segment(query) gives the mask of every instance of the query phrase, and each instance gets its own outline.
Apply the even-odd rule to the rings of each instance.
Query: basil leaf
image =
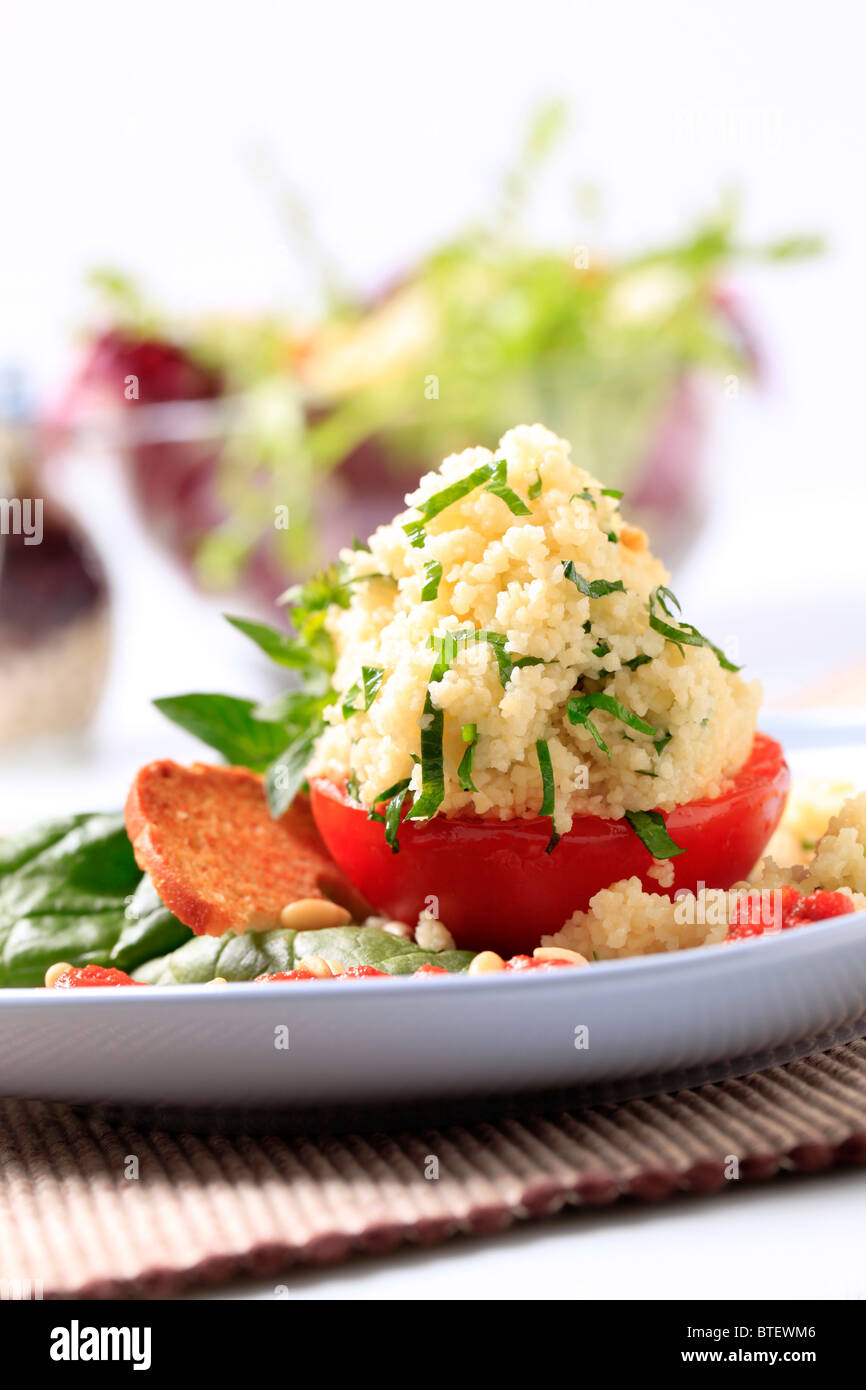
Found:
[[[403,529],[410,541],[410,545],[414,548],[423,548],[426,538],[426,530],[423,521],[419,520],[414,520],[404,525]]]
[[[621,499],[623,495],[623,491],[615,488],[601,488],[601,495],[610,497],[616,499]]]
[[[669,859],[686,852],[683,848],[677,846],[668,833],[662,814],[656,811],[626,812],[625,818],[652,856],[658,860]]]
[[[456,630],[440,637],[435,635],[430,639],[430,644],[449,666],[461,648],[474,644],[487,643],[493,650],[502,687],[505,688],[515,669],[550,663],[539,657],[527,656],[513,659],[506,650],[507,635],[484,629],[475,630],[467,628]],[[432,679],[441,679],[440,675]]]
[[[476,792],[477,790],[472,780],[472,767],[474,750],[478,740],[477,725],[473,723],[462,726],[461,735],[463,742],[468,745],[463,754],[457,770],[458,781],[462,790],[469,792]]]
[[[337,961],[346,968],[356,965],[368,965],[391,975],[410,974],[424,964],[436,964],[452,973],[465,973],[475,953],[470,951],[423,952],[414,942],[371,928],[348,926],[301,932],[280,928],[267,931],[252,931],[237,935],[229,931],[218,937],[195,937],[185,945],[160,959],[150,961],[135,971],[135,978],[144,983],[162,985],[204,983],[219,976],[230,981],[251,981],[261,974],[288,971],[296,968],[305,955],[318,954]]]
[[[363,710],[368,711],[378,694],[384,679],[384,668],[369,666],[362,666],[361,681],[363,688],[364,699]],[[347,691],[342,704],[342,711],[345,719],[358,712],[358,706],[354,704],[361,692],[361,685],[357,681]]]
[[[623,666],[633,671],[637,669],[641,666],[653,660],[648,654],[642,653],[632,658],[623,662]]]
[[[422,548],[426,537],[425,524],[437,516],[448,507],[461,500],[477,488],[482,487],[501,498],[515,515],[530,515],[530,509],[508,485],[506,480],[507,468],[506,460],[502,459],[491,463],[482,465],[468,475],[434,494],[416,507],[421,517],[403,525],[403,529],[414,548]]]
[[[673,736],[670,732],[666,732],[654,740],[654,747],[657,755],[660,755],[670,742]]]
[[[495,464],[491,480],[484,490],[497,496],[505,502],[512,514],[519,516],[531,514],[531,508],[507,485],[507,464],[505,459],[501,459]]]
[[[530,500],[535,501],[541,494],[543,485],[541,476],[540,467],[536,467],[536,478],[530,486],[528,490],[528,496]]]
[[[438,596],[439,585],[442,577],[442,564],[436,560],[425,561],[425,582],[422,588],[421,595],[422,601],[432,601]]]
[[[433,519],[449,506],[461,500],[477,488],[489,481],[493,471],[493,465],[485,464],[476,469],[464,478],[453,483],[416,506],[421,515],[419,520],[410,521],[402,527],[410,540],[411,545],[416,548],[423,546],[425,537],[424,523]]]
[[[390,800],[394,796],[403,790],[408,789],[410,782],[410,778],[404,778],[393,784],[374,798],[374,805]]]
[[[595,692],[570,699],[567,707],[569,720],[574,724],[585,723],[588,712],[593,709],[599,709],[612,715],[633,730],[651,736],[659,735],[659,731],[613,697],[603,692]]]
[[[740,671],[741,667],[730,662],[722,651],[692,625],[675,618],[668,605],[668,601],[672,602],[679,611],[681,607],[673,592],[665,586],[661,586],[650,594],[649,604],[650,610],[649,626],[675,644],[682,653],[684,644],[699,647],[705,647],[712,650],[722,668],[733,672]],[[661,608],[666,617],[673,618],[675,625],[667,622],[656,613],[656,604]]]
[[[287,739],[286,727],[280,723],[268,721],[256,714],[262,708],[251,701],[220,694],[192,693],[187,695],[157,699],[152,702],[162,714],[217,751],[230,763],[261,771],[284,749]]]
[[[542,778],[543,797],[540,815],[553,817],[555,810],[555,783],[549,746],[546,740],[537,740],[535,746]],[[545,852],[550,855],[561,838],[553,828]]]
[[[306,782],[306,770],[311,758],[318,731],[308,730],[301,733],[268,767],[265,774],[265,789],[271,814],[277,820],[289,809],[295,796]]]
[[[600,639],[599,643],[592,650],[593,654],[597,657],[601,658],[610,653],[611,648],[608,642],[604,639]]]
[[[577,571],[573,561],[566,561],[563,566],[564,576],[573,583],[581,594],[587,597],[598,598],[614,592],[626,592],[622,580],[614,581],[598,580],[588,581]]]
[[[569,498],[569,502],[573,501],[575,498],[588,502],[597,511],[597,503],[587,488],[582,491],[573,493]]]
[[[42,985],[47,967],[62,960],[76,966],[95,964],[129,970],[158,955],[177,948],[193,934],[162,905],[150,882],[137,867],[121,814],[89,814],[65,817],[0,841],[0,987]]]

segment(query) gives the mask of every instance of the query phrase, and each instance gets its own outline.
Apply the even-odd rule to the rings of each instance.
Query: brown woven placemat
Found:
[[[384,1252],[410,1241],[428,1245],[459,1233],[494,1234],[519,1219],[552,1215],[565,1205],[603,1204],[625,1195],[656,1201],[680,1191],[705,1193],[724,1189],[735,1172],[743,1180],[765,1179],[782,1169],[806,1172],[866,1160],[866,1039],[761,1072],[645,1099],[399,1131],[316,1136],[203,1134],[139,1128],[58,1104],[0,1101],[0,1292],[12,1297],[16,1286],[31,1280],[45,1297],[166,1296],[188,1286],[217,1283],[242,1275],[269,1276],[296,1262],[335,1262],[357,1252]]]

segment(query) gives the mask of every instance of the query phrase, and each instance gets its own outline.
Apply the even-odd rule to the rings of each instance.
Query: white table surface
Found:
[[[240,1283],[211,1292],[193,1291],[186,1297],[221,1299],[377,1300],[718,1299],[722,1300],[825,1299],[866,1299],[866,1272],[862,1256],[866,1226],[866,1170],[840,1169],[804,1177],[786,1174],[707,1197],[682,1196],[657,1205],[627,1201],[603,1208],[569,1209],[552,1219],[520,1225],[499,1236],[453,1240],[430,1250],[405,1249],[387,1257],[361,1257],[333,1268],[289,1270],[277,1279]]]

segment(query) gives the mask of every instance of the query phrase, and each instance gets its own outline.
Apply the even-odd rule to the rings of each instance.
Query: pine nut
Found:
[[[533,953],[534,958],[538,960],[562,960],[577,965],[588,965],[589,963],[583,955],[567,948],[561,947],[536,947]]]
[[[476,975],[504,971],[504,962],[501,956],[495,952],[487,950],[480,953],[474,957],[469,966],[467,974]]]
[[[317,955],[309,955],[302,958],[294,968],[307,971],[317,978],[323,979],[332,978],[332,973],[328,963],[325,959]]]
[[[351,922],[351,914],[344,908],[326,899],[310,898],[298,900],[285,906],[280,913],[280,921],[283,927],[301,931],[314,930],[344,926]]]
[[[223,977],[214,977],[212,980],[204,982],[207,985],[225,985],[229,982]]]
[[[411,940],[414,936],[414,929],[407,923],[396,920],[384,922],[380,929],[385,932],[392,935]]]
[[[421,949],[437,952],[447,950],[453,950],[455,946],[454,938],[442,922],[432,918],[422,915],[415,930],[415,941]]]
[[[326,962],[333,977],[337,977],[344,973],[344,967],[340,962],[329,958]]]
[[[73,968],[70,964],[63,962],[59,962],[49,967],[45,974],[44,981],[45,987],[52,988],[61,975]]]

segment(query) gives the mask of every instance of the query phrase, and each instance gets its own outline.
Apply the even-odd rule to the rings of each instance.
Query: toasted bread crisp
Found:
[[[280,925],[280,910],[298,899],[327,898],[362,916],[366,906],[330,858],[316,830],[306,797],[299,796],[281,820],[274,820],[269,811],[261,778],[247,769],[194,764],[189,768],[166,759],[148,764],[137,773],[125,805],[126,826],[139,867],[150,876],[165,906],[196,933],[218,935],[227,930],[269,929]]]

